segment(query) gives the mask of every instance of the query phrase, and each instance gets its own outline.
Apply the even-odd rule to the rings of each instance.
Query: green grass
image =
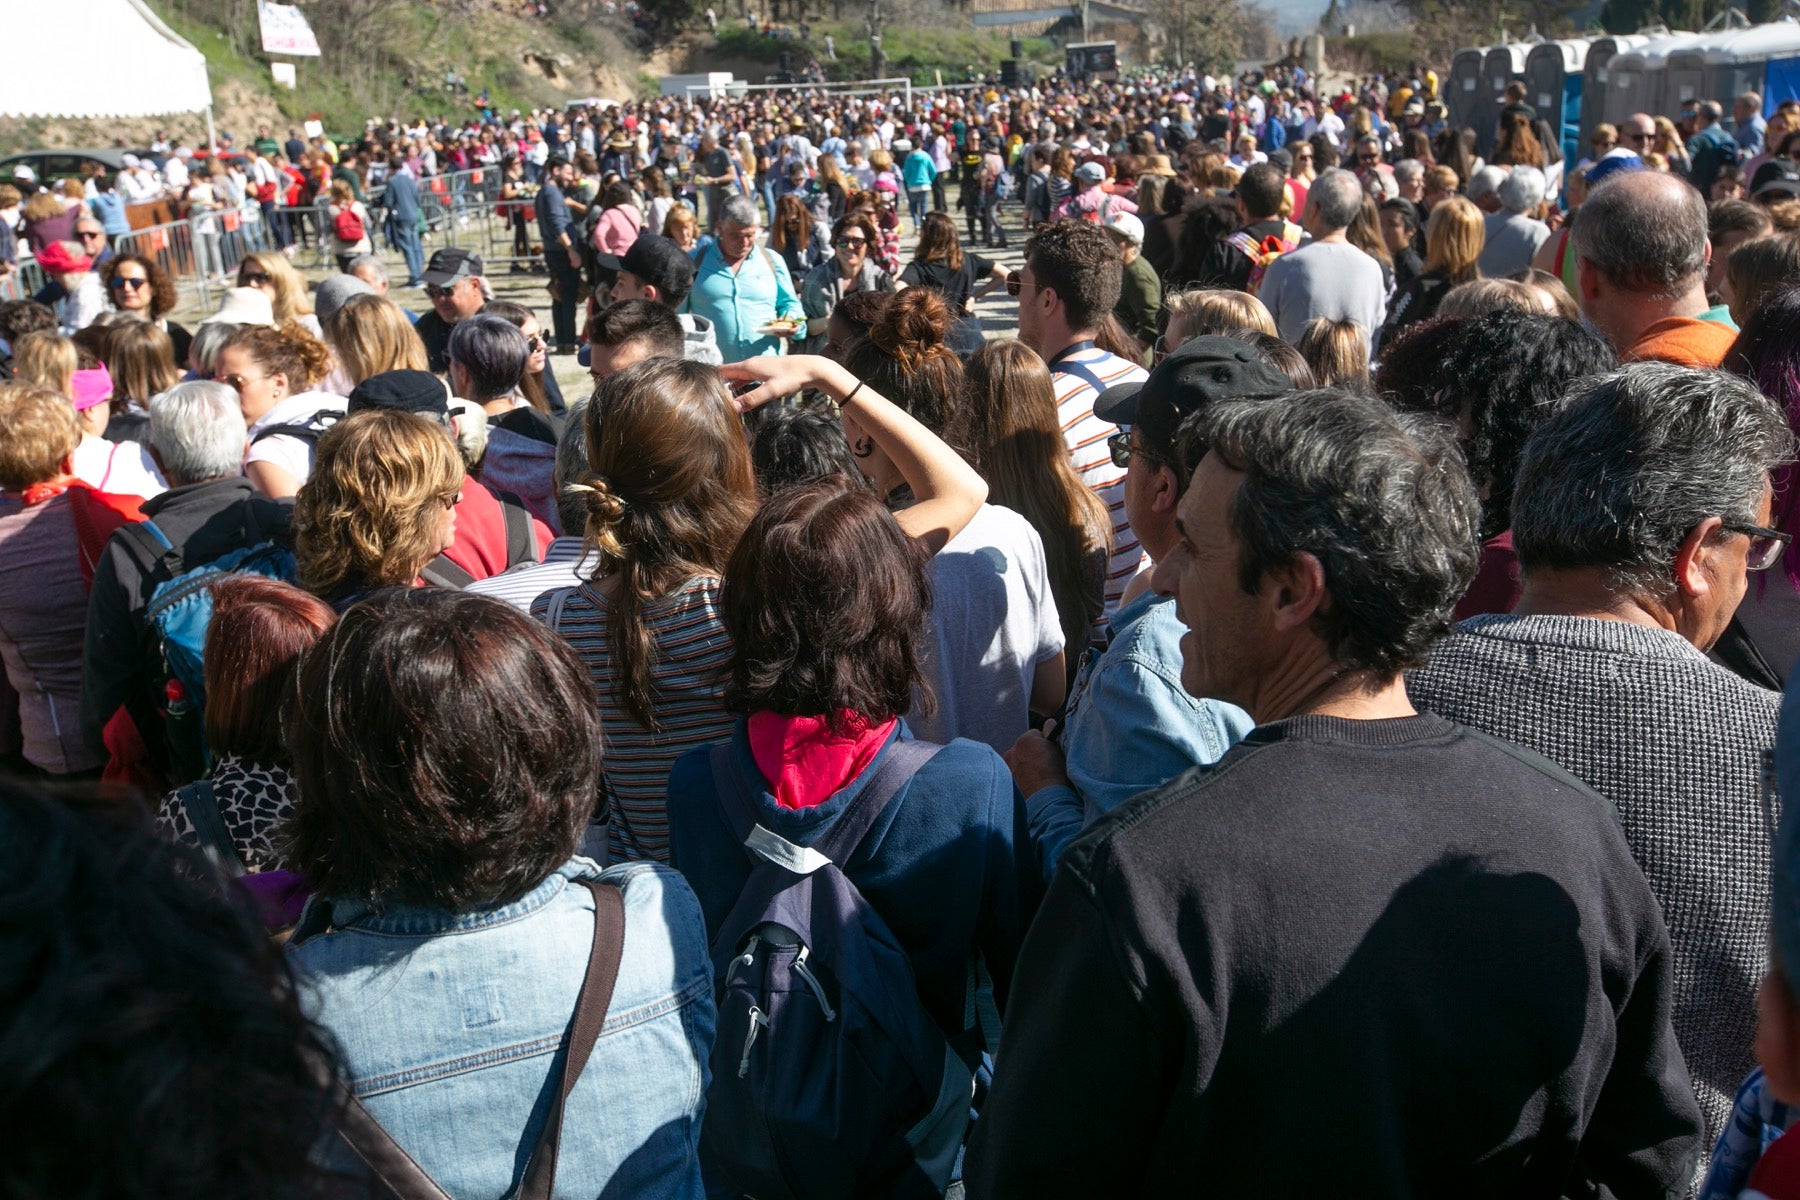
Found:
[[[889,25],[884,29],[885,75],[910,77],[917,84],[932,83],[935,71],[941,71],[946,82],[963,80],[969,75],[993,72],[1010,52],[1008,36],[965,30]],[[795,70],[816,58],[833,78],[848,79],[868,77],[871,59],[870,47],[863,24],[830,22],[809,26],[808,40],[765,36],[737,25],[721,26],[718,39],[724,54],[774,65],[783,49],[789,51]],[[1023,47],[1027,61],[1051,64],[1059,61],[1060,53],[1048,38],[1025,38]],[[838,61],[830,63],[825,52],[824,36],[834,37]]]

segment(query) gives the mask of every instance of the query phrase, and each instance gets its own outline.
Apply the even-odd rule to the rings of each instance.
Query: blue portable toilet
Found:
[[[1585,82],[1584,71],[1590,39],[1568,39],[1535,45],[1528,54],[1524,73],[1528,102],[1557,134],[1564,159],[1572,163],[1581,157],[1581,112]]]

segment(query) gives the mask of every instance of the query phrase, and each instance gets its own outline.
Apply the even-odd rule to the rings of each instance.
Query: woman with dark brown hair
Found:
[[[989,486],[989,501],[1023,515],[1042,538],[1052,592],[1063,630],[1066,660],[1072,664],[1092,638],[1093,625],[1102,615],[1104,577],[1112,540],[1111,518],[1103,501],[1084,484],[1071,466],[1057,411],[1052,377],[1040,357],[1018,340],[987,341],[965,366],[968,440],[978,469]]]
[[[944,1040],[928,1070],[943,1070],[959,1111],[923,1160],[943,1163],[932,1194],[946,1185],[964,1131],[973,1074],[993,1044],[967,1015],[976,963],[992,978],[994,1001],[1005,1012],[1020,943],[1041,895],[1041,884],[1024,804],[997,752],[962,738],[940,748],[916,741],[902,714],[915,713],[932,591],[923,551],[875,497],[848,479],[833,477],[781,492],[762,506],[729,562],[721,609],[732,647],[725,703],[736,715],[725,741],[686,753],[668,780],[674,863],[696,887],[709,937],[754,971],[760,958],[783,951],[732,920],[753,868],[742,841],[741,822],[772,839],[834,859],[890,930],[911,967],[918,998]],[[892,1129],[857,1126],[820,1152],[847,1164],[845,1195],[883,1196],[907,1193],[892,1156],[879,1152]],[[746,1047],[743,1073],[758,1083],[768,1055],[749,1031],[761,1013],[729,997],[719,1009],[719,1044]],[[898,1125],[923,1127],[939,1096],[922,1091],[893,1097]],[[735,1191],[760,1191],[765,1179],[716,1150],[713,1163]],[[829,942],[801,950],[831,968]]]
[[[368,1114],[445,1194],[463,1198],[517,1196],[528,1174],[557,1196],[654,1196],[688,1200],[704,1197],[696,1148],[714,1020],[711,967],[698,905],[680,875],[652,863],[602,868],[576,853],[602,773],[601,727],[580,661],[566,643],[503,601],[444,589],[385,589],[353,607],[301,661],[286,730],[300,795],[287,826],[287,861],[317,889],[290,943],[290,960],[303,978],[309,1013],[340,1050],[343,1076]],[[562,1050],[582,1008],[593,1020],[578,1062]],[[605,973],[610,993],[592,994]]]
[[[954,220],[948,214],[934,212],[926,216],[913,260],[901,274],[900,281],[910,287],[923,287],[938,293],[953,314],[952,346],[963,356],[973,353],[983,339],[979,324],[973,317],[975,300],[1006,285],[1006,270],[1001,264],[962,249]]]
[[[914,714],[920,734],[938,742],[966,735],[1004,752],[1029,727],[1031,713],[1054,714],[1066,693],[1065,646],[1042,539],[1022,515],[996,504],[985,504],[933,560],[937,602],[932,621],[933,647],[924,667],[939,707],[934,715]],[[868,335],[848,347],[844,365],[958,450],[967,446],[969,422],[962,363],[946,342],[951,317],[942,299],[929,288],[909,288],[891,299]],[[909,499],[894,463],[846,422],[852,450],[877,491],[904,517]]]
[[[615,861],[669,858],[665,786],[673,763],[686,750],[724,737],[732,723],[719,694],[728,649],[717,605],[724,567],[758,500],[739,411],[811,385],[827,392],[870,444],[881,443],[909,468],[905,478],[929,500],[920,515],[923,536],[940,528],[961,529],[986,493],[978,478],[896,407],[825,360],[806,356],[771,357],[717,369],[685,360],[650,358],[604,380],[584,414],[590,477],[580,487],[587,497],[587,537],[596,567],[582,586],[541,595],[531,610],[572,643],[588,667],[606,732],[610,824],[593,850]],[[778,376],[786,390],[759,387],[734,402],[720,375],[756,382]]]
[[[214,763],[206,778],[173,791],[162,801],[158,820],[176,839],[212,850],[235,875],[281,868],[280,829],[292,811],[297,794],[281,732],[284,709],[291,700],[295,673],[301,656],[333,628],[338,616],[329,605],[295,586],[259,575],[229,575],[212,587],[213,609],[205,640],[205,739]]]
[[[779,255],[787,265],[792,279],[800,280],[831,257],[831,248],[828,244],[824,224],[817,222],[800,193],[789,192],[778,199],[774,218],[770,223],[769,248]]]
[[[102,279],[110,304],[118,311],[136,314],[166,331],[172,344],[174,361],[179,365],[186,365],[193,336],[185,327],[167,319],[167,314],[175,309],[180,301],[173,279],[152,259],[132,251],[110,258],[102,270]]]
[[[806,349],[808,353],[820,353],[828,341],[830,318],[846,298],[859,292],[892,293],[897,289],[893,278],[874,261],[873,249],[880,238],[874,223],[865,213],[853,212],[839,219],[833,231],[834,255],[798,279],[802,305],[808,319]]]

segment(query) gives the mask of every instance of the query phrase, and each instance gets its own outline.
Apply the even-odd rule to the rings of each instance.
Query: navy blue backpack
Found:
[[[941,747],[929,742],[895,741],[875,774],[812,847],[792,844],[759,824],[759,811],[724,744],[711,750],[712,773],[726,817],[755,866],[712,945],[719,1016],[703,1135],[702,1157],[739,1191],[763,1200],[942,1197],[969,1125],[974,1075],[920,1001],[909,957],[886,924],[842,870],[893,797]]]

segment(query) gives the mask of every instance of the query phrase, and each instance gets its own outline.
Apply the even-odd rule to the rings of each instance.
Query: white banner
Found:
[[[258,15],[264,53],[292,56],[319,56],[321,52],[315,35],[302,11],[296,6],[274,3],[269,0],[258,0]]]

